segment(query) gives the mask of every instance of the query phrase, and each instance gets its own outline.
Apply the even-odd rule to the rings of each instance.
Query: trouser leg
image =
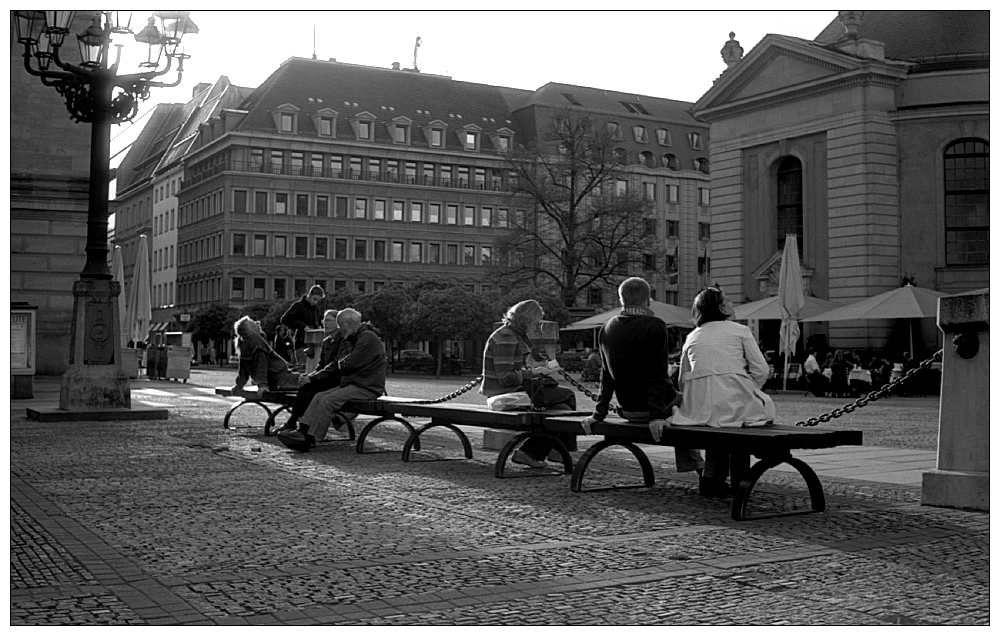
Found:
[[[703,460],[700,450],[691,448],[675,447],[675,454],[676,468],[679,473],[703,470],[705,466],[705,460]]]
[[[729,474],[730,460],[730,456],[728,452],[715,449],[706,449],[705,460],[704,476],[708,478],[714,478],[724,480]]]
[[[329,428],[334,414],[342,409],[349,400],[369,400],[378,396],[373,391],[359,387],[348,385],[319,393],[313,398],[302,417],[302,422],[308,425],[308,434],[313,436],[317,441],[324,439]]]

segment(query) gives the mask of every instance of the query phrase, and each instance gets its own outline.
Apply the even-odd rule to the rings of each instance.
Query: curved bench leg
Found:
[[[291,409],[291,406],[287,405],[283,405],[270,414],[265,423],[264,430],[264,436],[270,436],[276,433],[275,428],[275,420],[276,416],[283,412]]]
[[[811,502],[811,511],[797,511],[782,514],[801,514],[805,512],[821,512],[825,510],[825,498],[819,478],[813,470],[803,461],[789,455],[784,456],[763,458],[752,467],[736,489],[732,507],[732,518],[737,521],[747,519],[746,512],[750,496],[755,485],[760,478],[766,471],[783,463],[787,463],[796,469],[806,482],[809,491]]]
[[[346,425],[348,437],[348,441],[355,441],[355,430],[353,424],[354,419],[357,417],[357,413],[341,412],[335,412],[333,416],[334,424],[337,420],[341,421],[339,426],[333,425],[338,430]]]
[[[449,429],[456,434],[462,442],[466,459],[473,459],[473,454],[471,445],[466,435],[457,427],[451,423],[432,420],[430,423],[424,425],[417,429],[409,436],[404,445],[402,452],[402,461],[408,462],[411,449],[413,449],[419,441],[420,435],[431,428],[442,427]]]
[[[254,404],[264,409],[267,412],[269,420],[272,416],[272,413],[269,407],[264,403],[254,400],[248,400],[244,399],[244,401],[237,404],[230,408],[224,418],[223,424],[223,428],[228,429],[231,416],[237,409],[248,404]]]
[[[541,431],[528,431],[517,435],[506,443],[498,455],[495,466],[495,477],[499,479],[504,478],[505,468],[510,457],[518,446],[532,437],[547,437],[553,442],[553,446],[560,454],[564,467],[564,473],[569,474],[573,472],[573,460],[563,442],[556,437]],[[549,475],[552,473],[526,473],[517,476],[521,477]]]
[[[643,484],[588,489],[587,492],[606,490],[646,487],[654,486],[655,478],[652,466],[646,454],[636,445],[630,442],[604,439],[598,442],[586,450],[577,463],[571,478],[571,491],[576,492],[583,492],[582,483],[584,475],[590,463],[596,455],[605,449],[614,446],[621,446],[627,449],[635,456],[639,463],[643,474]]]
[[[356,444],[356,454],[364,454],[364,446],[367,436],[374,427],[386,421],[394,421],[404,426],[412,437],[415,431],[412,425],[406,420],[397,416],[390,415],[377,418],[367,423],[358,436]],[[419,451],[421,446],[418,438],[413,443],[413,449]]]

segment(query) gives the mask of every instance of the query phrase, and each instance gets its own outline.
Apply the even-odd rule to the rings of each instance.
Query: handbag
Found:
[[[525,393],[515,392],[517,393],[507,393],[493,396],[487,399],[487,404],[490,409],[496,411],[503,411],[526,410],[532,406],[531,398]]]

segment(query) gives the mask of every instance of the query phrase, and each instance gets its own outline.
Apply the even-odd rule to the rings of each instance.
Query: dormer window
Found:
[[[669,130],[665,129],[657,129],[656,132],[659,145],[664,146],[671,146],[672,142]]]
[[[444,148],[446,144],[445,132],[448,125],[444,122],[440,120],[435,120],[422,127],[423,132],[428,145],[432,148]]]
[[[370,141],[374,141],[374,125],[377,117],[366,111],[359,113],[350,121],[357,140]]]
[[[648,139],[646,130],[644,126],[636,125],[632,127],[634,138],[637,143],[647,143]]]
[[[679,170],[679,164],[676,155],[672,154],[667,154],[663,156],[663,166],[669,169],[674,171]]]
[[[393,143],[398,144],[406,145],[410,144],[411,138],[411,130],[412,120],[403,116],[395,118],[387,124]]]
[[[622,140],[623,138],[619,123],[613,122],[607,122],[607,129],[612,139],[617,140]]]
[[[312,119],[317,132],[318,136],[323,137],[336,137],[336,121],[339,114],[337,111],[327,108],[318,111],[312,115]]]
[[[490,134],[490,140],[495,150],[499,153],[507,153],[511,148],[514,131],[508,128],[500,128]]]
[[[481,128],[474,124],[469,124],[458,130],[458,135],[463,149],[469,151],[478,151],[480,148],[480,138]]]
[[[698,133],[691,132],[693,133],[688,133],[689,144],[692,149],[699,150],[703,148],[701,135]]]
[[[284,134],[297,134],[297,121],[299,109],[290,103],[286,103],[277,107],[272,113],[277,131]]]

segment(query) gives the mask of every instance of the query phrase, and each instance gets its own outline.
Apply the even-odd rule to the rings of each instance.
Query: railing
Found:
[[[510,192],[514,183],[512,179],[494,178],[487,181],[481,180],[454,179],[443,176],[439,177],[408,175],[402,175],[395,171],[376,171],[345,169],[318,168],[311,166],[296,166],[288,164],[282,164],[234,161],[230,161],[217,164],[194,175],[190,179],[182,180],[181,189],[190,187],[224,172],[232,172],[331,179],[371,181],[375,182],[438,187],[457,189],[469,189]]]

